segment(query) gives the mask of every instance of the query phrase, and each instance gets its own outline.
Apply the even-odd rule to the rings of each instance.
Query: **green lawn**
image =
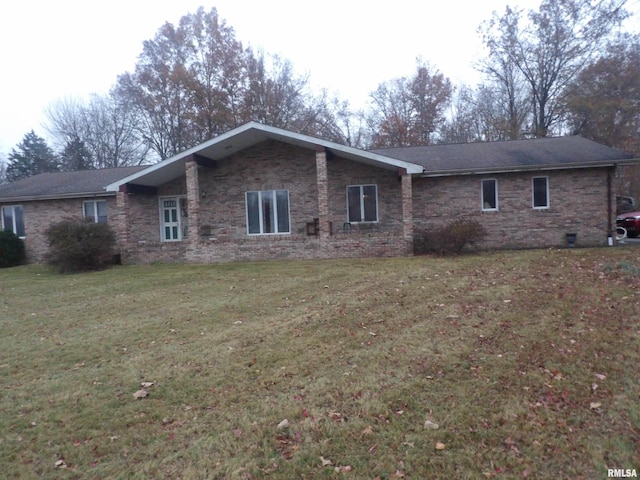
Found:
[[[0,270],[0,478],[281,479],[324,478],[375,479],[483,479],[605,479],[609,468],[640,468],[640,250],[628,247],[487,253],[450,258],[429,257],[259,263],[195,266],[158,265],[118,267],[98,273],[59,275],[37,265]],[[144,382],[154,382],[145,398],[134,398]]]

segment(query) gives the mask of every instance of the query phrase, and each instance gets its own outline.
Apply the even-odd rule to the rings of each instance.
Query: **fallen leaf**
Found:
[[[324,467],[328,466],[332,466],[333,464],[332,460],[326,459],[322,456],[321,456],[319,457],[322,463],[323,468]]]
[[[435,449],[438,450],[444,450],[446,447],[445,443],[437,442],[435,446]]]
[[[62,459],[60,459],[56,461],[54,465],[57,468],[65,468],[66,466],[66,464],[64,460]]]
[[[149,388],[155,385],[155,382],[142,382],[141,385],[144,388]]]
[[[367,426],[361,433],[363,434],[361,435],[370,435],[374,433],[373,428],[371,426]]]
[[[590,405],[590,409],[593,410],[599,409],[602,405],[600,402],[591,402]]]
[[[602,374],[595,374],[595,377],[602,381],[604,381],[606,378],[606,376]]]
[[[430,429],[438,429],[440,425],[430,420],[426,420],[424,426],[425,428]]]
[[[139,389],[141,390],[136,391],[133,395],[134,398],[139,399],[144,398],[148,396],[148,392],[144,389]]]
[[[282,429],[286,428],[290,426],[290,423],[288,419],[285,419],[281,421],[277,426],[278,429]]]

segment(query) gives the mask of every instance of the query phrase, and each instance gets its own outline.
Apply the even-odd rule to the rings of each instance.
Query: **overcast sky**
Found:
[[[482,21],[490,18],[493,11],[503,12],[506,5],[537,9],[540,0],[401,0],[379,2],[352,0],[325,0],[318,2],[295,0],[125,0],[3,0],[0,6],[0,109],[0,160],[6,160],[8,154],[31,129],[44,138],[48,136],[42,126],[45,108],[55,101],[69,96],[85,98],[92,93],[106,93],[121,73],[133,70],[144,40],[151,39],[164,22],[177,24],[180,18],[202,6],[208,11],[215,6],[220,17],[235,29],[237,38],[246,46],[277,54],[292,61],[297,73],[309,73],[312,86],[336,92],[354,107],[363,107],[369,93],[381,82],[412,73],[417,57],[421,57],[437,68],[456,85],[464,83],[475,84],[478,79],[472,65],[482,54],[480,38],[476,30]],[[629,8],[637,13],[633,25],[640,28],[640,0],[629,0]]]

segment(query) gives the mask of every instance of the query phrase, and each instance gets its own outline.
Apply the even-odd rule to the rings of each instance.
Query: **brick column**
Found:
[[[126,185],[122,185],[116,195],[116,216],[115,229],[117,245],[120,251],[122,263],[126,263],[126,253],[129,247],[130,238],[128,221],[129,217],[129,195],[126,191]]]
[[[318,200],[319,235],[321,239],[328,239],[330,234],[329,219],[328,192],[327,154],[324,147],[317,147],[316,152],[316,170],[317,178]]]
[[[198,164],[195,158],[192,156],[186,160],[186,177],[187,199],[189,226],[189,238],[188,240],[191,245],[196,245],[200,243],[200,222],[199,218],[200,208],[200,194],[198,168]]]
[[[399,174],[401,177],[402,201],[403,227],[403,237],[404,237],[406,253],[411,255],[413,252],[413,233],[414,229],[413,214],[412,187],[412,177],[407,173],[406,169],[400,169]]]

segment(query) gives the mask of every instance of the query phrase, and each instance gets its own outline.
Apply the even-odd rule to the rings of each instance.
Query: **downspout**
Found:
[[[608,224],[607,228],[608,232],[607,243],[608,247],[613,245],[613,222],[612,199],[612,188],[613,174],[616,168],[615,164],[607,169],[607,200],[608,220]]]

